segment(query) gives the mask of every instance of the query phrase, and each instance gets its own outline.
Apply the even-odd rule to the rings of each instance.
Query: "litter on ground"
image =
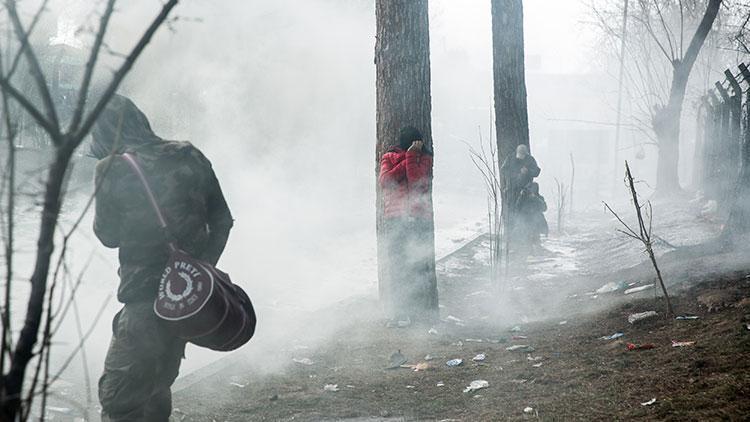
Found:
[[[525,352],[530,353],[534,351],[535,350],[532,346],[526,345],[512,345],[514,346],[507,347],[506,350],[507,351]]]
[[[695,320],[699,319],[699,316],[693,315],[681,315],[674,318],[677,320]]]
[[[313,365],[313,361],[311,359],[307,358],[303,358],[297,359],[299,358],[292,358],[293,362],[304,365]]]
[[[469,386],[467,386],[462,392],[466,393],[478,390],[489,387],[489,382],[485,380],[476,380],[471,382]]]
[[[486,355],[483,353],[479,353],[481,354],[477,354],[472,360],[476,362],[483,361],[486,359]]]
[[[628,322],[632,324],[636,322],[651,318],[652,318],[658,315],[657,312],[653,311],[647,311],[645,312],[637,313],[629,315],[628,318]]]
[[[656,398],[652,398],[652,399],[645,402],[639,403],[643,406],[649,406],[654,404],[655,402],[656,404]]]
[[[682,347],[691,346],[695,344],[697,342],[693,341],[674,341],[673,339],[672,343],[672,347]]]
[[[608,336],[604,336],[600,337],[600,339],[605,340],[613,340],[624,336],[624,333],[620,332],[618,332]]]
[[[324,387],[324,391],[331,392],[335,392],[339,391],[338,385],[336,384],[326,384]]]
[[[654,287],[656,285],[652,284],[642,286],[638,287],[636,287],[625,290],[624,294],[630,294],[640,292]]]
[[[463,361],[462,359],[458,358],[454,359],[452,359],[446,362],[446,365],[450,367],[456,367],[462,365]]]
[[[405,364],[408,360],[405,356],[401,354],[399,349],[399,351],[395,352],[390,356],[389,361],[389,365],[386,369],[393,369],[398,368]]]

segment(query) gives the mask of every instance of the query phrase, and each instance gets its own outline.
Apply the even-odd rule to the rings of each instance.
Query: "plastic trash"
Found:
[[[624,336],[624,333],[620,332],[617,332],[613,334],[608,336],[604,336],[600,337],[600,339],[605,340],[613,340]]]
[[[481,343],[484,341],[482,339],[478,339],[468,338],[470,339],[465,339],[465,342],[470,343],[468,342]]]
[[[693,341],[676,341],[672,340],[672,347],[682,347],[691,346],[695,344],[697,342]]]
[[[699,316],[693,315],[681,315],[674,318],[677,320],[695,320],[699,319]]]
[[[465,393],[475,391],[489,387],[489,382],[485,380],[476,380],[471,382],[469,386],[468,386],[462,391]]]
[[[405,388],[410,389],[415,389],[416,387],[412,385],[406,385]]]
[[[632,324],[636,322],[640,321],[654,317],[658,315],[657,312],[653,311],[647,311],[645,312],[637,313],[629,315],[628,318],[628,322]]]
[[[527,355],[527,360],[530,361],[538,361],[544,358],[541,356],[532,357],[530,354],[528,357]]]
[[[561,325],[564,325],[568,323],[568,321],[566,320],[562,320],[564,321],[561,321],[557,324]]]
[[[446,365],[450,367],[455,367],[459,366],[463,364],[463,360],[459,358],[455,358],[457,359],[452,359],[446,362]]]
[[[438,381],[436,385],[437,387],[441,387],[445,386],[444,382],[440,381],[439,382]]]
[[[625,289],[629,286],[624,282],[610,282],[597,289],[596,292],[597,294],[601,294],[614,292]]]
[[[433,369],[432,365],[426,362],[421,362],[413,366],[413,370],[416,372],[420,371],[424,371]]]
[[[526,414],[532,414],[534,413],[534,409],[531,407],[527,407],[523,409],[523,412]]]
[[[438,333],[438,331],[433,327],[428,330],[428,334],[433,335],[437,335]]]
[[[638,287],[636,287],[625,290],[624,294],[630,294],[640,292],[654,287],[656,285],[652,284],[642,286]]]
[[[523,335],[514,335],[510,338],[513,340],[524,340],[528,339],[528,337]]]
[[[632,343],[627,343],[626,348],[627,346],[627,350],[631,351],[636,350],[647,350],[654,349],[656,345],[650,344],[652,343],[640,344],[640,345]]]
[[[478,354],[472,358],[473,361],[478,362],[484,361],[486,358],[486,354],[482,353]]]
[[[405,356],[401,354],[399,349],[399,351],[395,352],[390,356],[389,361],[389,365],[387,369],[392,369],[399,368],[407,362],[408,360]]]
[[[311,359],[307,358],[302,358],[300,359],[296,358],[292,358],[293,362],[300,364],[310,366],[308,365],[313,365],[314,363]]]
[[[335,392],[339,391],[338,385],[336,384],[326,384],[324,387],[324,391],[331,392]]]
[[[242,384],[235,382],[230,382],[230,386],[231,385],[238,388],[244,388],[248,385],[246,384]]]
[[[536,368],[538,368],[542,366],[543,364],[543,362],[541,362],[539,363],[531,365]]]
[[[532,346],[526,345],[512,345],[514,346],[507,347],[506,350],[507,351],[525,352],[530,353],[534,351],[535,350]]]
[[[649,406],[654,404],[655,402],[656,404],[656,398],[653,398],[645,402],[639,403],[643,406]]]

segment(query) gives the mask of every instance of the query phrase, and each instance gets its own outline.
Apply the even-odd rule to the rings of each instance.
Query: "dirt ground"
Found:
[[[385,328],[383,321],[373,317],[378,305],[371,299],[354,300],[304,321],[311,327],[336,322],[341,327],[323,341],[310,338],[303,328],[293,334],[294,340],[261,358],[235,355],[231,365],[175,393],[175,419],[187,421],[325,421],[342,420],[379,421],[418,420],[434,421],[557,420],[746,420],[750,407],[750,265],[734,265],[734,270],[710,271],[709,260],[698,255],[666,255],[662,260],[671,278],[672,301],[677,315],[696,315],[699,319],[681,320],[666,316],[664,302],[655,287],[627,296],[621,291],[597,294],[595,290],[610,281],[623,282],[630,288],[653,283],[647,267],[629,267],[608,273],[588,268],[565,272],[566,262],[554,260],[565,253],[562,246],[539,258],[534,271],[512,271],[500,301],[494,294],[481,259],[487,240],[480,237],[438,265],[442,322],[431,325],[413,325],[407,328]],[[409,368],[388,369],[390,356],[399,350],[409,365],[421,364],[419,372]],[[656,317],[631,324],[628,315],[651,310],[659,312]],[[470,393],[463,391],[473,380],[487,380],[487,387]],[[627,343],[654,345],[650,350],[628,350]],[[533,351],[508,351],[514,344],[531,346]],[[448,367],[446,361],[457,358],[464,359],[461,366]],[[612,341],[600,338],[619,332],[625,335]],[[672,341],[696,342],[683,347],[672,347]],[[550,264],[554,277],[538,269]],[[338,391],[325,391],[325,385],[335,385]],[[486,354],[483,361],[471,360],[479,354]],[[587,266],[580,258],[576,265]]]

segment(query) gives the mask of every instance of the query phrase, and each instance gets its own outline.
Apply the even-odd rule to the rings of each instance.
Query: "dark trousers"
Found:
[[[434,234],[428,221],[422,218],[387,218],[384,222],[386,241],[385,281],[386,285],[385,298],[386,312],[390,318],[402,319],[407,318],[418,319],[429,318],[438,306],[430,301],[438,295],[432,291],[436,288],[432,275],[434,271]]]
[[[113,335],[105,361],[104,373],[99,381],[99,399],[102,406],[102,420],[116,422],[167,422],[172,411],[171,386],[178,374],[180,363],[184,354],[185,342],[171,335],[162,324],[154,312],[152,302],[127,303],[115,317],[113,323]]]

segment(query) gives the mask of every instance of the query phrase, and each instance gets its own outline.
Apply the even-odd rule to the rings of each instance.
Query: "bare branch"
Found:
[[[88,95],[89,88],[97,61],[107,29],[109,21],[113,13],[116,0],[108,0],[105,10],[101,18],[99,28],[86,65],[84,74],[78,94],[78,99],[73,118],[69,127],[69,132],[75,132],[79,125],[83,116]]]

